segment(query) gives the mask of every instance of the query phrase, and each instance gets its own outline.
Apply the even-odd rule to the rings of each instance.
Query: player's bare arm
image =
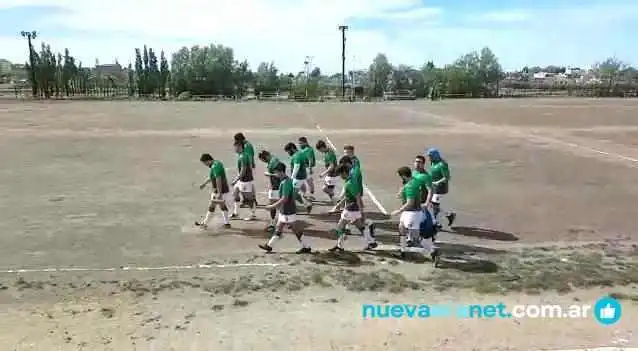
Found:
[[[336,165],[332,164],[320,174],[321,177],[325,177],[329,172],[334,172],[335,170],[335,166]]]
[[[338,212],[340,208],[344,205],[346,200],[345,193],[345,187],[344,190],[343,188],[335,205],[329,212],[330,213],[334,213]]]
[[[264,207],[264,209],[269,210],[274,209],[279,207],[285,203],[286,201],[290,201],[290,198],[288,197],[283,197],[271,204]]]
[[[359,195],[357,195],[356,198],[356,202],[360,209],[361,211],[363,208],[363,204],[362,197]]]
[[[431,202],[434,191],[433,192],[433,187],[426,185],[426,189],[427,193],[426,200],[423,205],[423,208],[427,208],[431,207]]]
[[[207,179],[206,181],[199,186],[200,190],[203,190],[210,182],[211,184],[211,179]]]
[[[408,208],[413,207],[415,204],[415,200],[413,199],[407,199],[407,200],[400,208],[396,210],[391,213],[391,216],[395,216],[403,212]]]

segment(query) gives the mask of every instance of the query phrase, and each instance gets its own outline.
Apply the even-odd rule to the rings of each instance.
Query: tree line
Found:
[[[184,47],[171,55],[170,64],[164,52],[145,46],[135,49],[135,63],[122,68],[117,62],[114,69],[106,70],[96,62],[96,68],[85,67],[72,56],[69,50],[55,54],[47,43],[42,43],[39,52],[30,47],[32,67],[27,62],[30,83],[37,95],[44,98],[82,96],[118,96],[163,98],[185,96],[213,96],[242,97],[249,94],[255,95],[284,93],[288,96],[298,98],[332,95],[341,96],[341,74],[324,75],[319,67],[311,67],[301,72],[282,72],[271,62],[262,62],[253,71],[246,60],[237,60],[231,47],[217,44],[202,46]],[[505,74],[496,55],[487,47],[471,52],[444,66],[437,66],[430,60],[419,67],[390,63],[386,55],[380,52],[365,71],[349,71],[346,76],[348,95],[362,98],[398,95],[416,98],[465,97],[488,97],[501,95],[511,90],[537,89],[571,91],[592,86],[598,96],[626,95],[629,90],[635,93],[638,86],[638,71],[615,58],[609,58],[596,65],[593,70],[580,74],[589,77],[587,81],[566,74],[567,68],[558,66],[540,67],[525,67],[518,72]],[[560,79],[536,79],[533,74],[541,72],[560,77]]]

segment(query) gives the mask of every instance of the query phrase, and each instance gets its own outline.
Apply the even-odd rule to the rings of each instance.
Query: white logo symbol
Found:
[[[613,319],[615,318],[616,310],[609,302],[607,305],[599,310],[599,318],[602,319]]]

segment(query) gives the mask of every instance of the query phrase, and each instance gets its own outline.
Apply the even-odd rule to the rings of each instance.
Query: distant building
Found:
[[[538,80],[542,80],[554,77],[556,75],[555,73],[545,72],[539,72],[533,74],[533,79]]]
[[[119,75],[123,73],[123,69],[121,65],[118,63],[113,64],[96,65],[94,69],[96,73],[101,74]]]
[[[12,70],[12,63],[5,59],[0,59],[0,76],[9,74]]]
[[[96,65],[92,72],[97,76],[105,77],[109,76],[119,81],[127,81],[127,73],[119,63],[111,64]]]

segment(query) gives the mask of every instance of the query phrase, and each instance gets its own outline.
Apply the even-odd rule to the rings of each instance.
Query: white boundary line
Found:
[[[69,267],[30,269],[16,269],[0,270],[1,274],[37,273],[58,272],[113,272],[136,271],[179,271],[201,269],[213,269],[236,268],[259,267],[275,267],[287,264],[271,263],[244,263],[240,264],[216,264],[212,265],[204,264],[167,266],[147,267],[126,266],[115,268],[91,268]]]
[[[375,205],[384,215],[388,215],[389,213],[375,196],[369,188],[364,184],[363,183],[363,187],[365,191],[371,200]],[[316,128],[323,134],[327,143],[334,149],[336,149],[335,145],[323,131],[319,124],[316,124]]]
[[[568,146],[574,148],[584,150],[611,158],[615,158],[626,161],[632,162],[631,167],[634,168],[638,167],[638,159],[614,153],[604,151],[582,145],[553,138],[538,135],[521,130],[511,129],[512,130],[505,129],[503,130],[509,134],[517,134],[526,138],[529,140],[534,139],[550,143]],[[389,108],[402,110],[411,113],[419,115],[426,118],[430,117],[438,120],[449,121],[460,124],[464,124],[481,128],[496,129],[495,127],[462,120],[452,117],[448,117],[427,112],[419,111],[414,110],[408,107],[398,106],[393,106]]]
[[[638,351],[638,348],[632,347],[600,347],[598,348],[592,348],[570,349],[558,349],[546,350],[549,351]]]
[[[300,103],[296,103],[296,106],[303,112],[305,116],[309,118],[314,125],[317,130],[323,135],[327,142],[333,149],[337,150],[334,144],[327,135],[321,127],[316,121],[310,114],[303,110],[303,108]],[[364,184],[363,185],[364,190],[371,200],[380,211],[385,215],[389,215],[389,213],[381,203],[367,186],[368,185]]]

